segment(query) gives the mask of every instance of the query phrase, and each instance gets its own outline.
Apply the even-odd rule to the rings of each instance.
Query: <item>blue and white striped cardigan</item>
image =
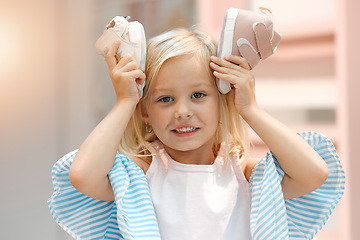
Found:
[[[119,153],[116,156],[113,168],[109,174],[115,197],[115,201],[101,201],[93,199],[77,191],[71,184],[69,180],[69,170],[76,151],[72,151],[60,159],[54,166],[52,172],[52,178],[54,186],[54,193],[48,200],[48,205],[51,213],[56,222],[75,239],[135,239],[148,240],[160,239],[160,236],[146,178],[142,170],[126,156]],[[269,152],[256,166],[253,170],[250,181],[251,201],[251,212],[250,223],[252,238],[257,240],[264,239],[312,239],[325,223],[342,196],[344,191],[345,179],[344,172],[334,146],[328,138],[318,133],[309,132],[300,134],[319,154],[327,163],[329,170],[329,175],[325,183],[315,191],[301,197],[284,201],[280,183],[284,173],[274,156]]]

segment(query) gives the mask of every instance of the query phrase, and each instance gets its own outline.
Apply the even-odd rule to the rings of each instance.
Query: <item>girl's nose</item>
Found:
[[[176,104],[175,108],[174,117],[177,119],[181,119],[190,118],[193,114],[191,109],[189,105],[184,101],[180,101]]]

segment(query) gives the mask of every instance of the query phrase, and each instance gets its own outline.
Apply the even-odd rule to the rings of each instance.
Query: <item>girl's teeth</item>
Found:
[[[195,130],[195,128],[193,128],[187,127],[189,128],[184,128],[176,129],[175,131],[179,133],[183,133],[190,132]]]

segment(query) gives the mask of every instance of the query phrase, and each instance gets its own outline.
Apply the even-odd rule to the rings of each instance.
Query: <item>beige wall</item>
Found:
[[[360,97],[359,93],[360,87],[360,69],[359,65],[360,45],[360,32],[357,25],[360,21],[360,17],[358,11],[360,8],[360,2],[355,0],[348,0],[346,1],[339,1],[338,6],[338,20],[337,31],[338,35],[337,44],[337,76],[339,96],[338,113],[338,133],[341,140],[339,143],[339,148],[341,156],[344,162],[347,179],[346,190],[342,204],[343,210],[341,216],[343,239],[357,239],[360,235],[360,220],[359,222],[360,210],[359,204],[360,200],[360,179],[359,175],[360,163],[358,159],[360,155],[360,150],[359,146],[360,140]]]

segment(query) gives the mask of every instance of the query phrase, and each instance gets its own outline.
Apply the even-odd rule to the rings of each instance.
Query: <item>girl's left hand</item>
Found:
[[[224,60],[214,56],[211,57],[210,67],[214,70],[213,74],[215,77],[228,82],[233,85],[234,98],[235,106],[239,114],[244,117],[253,107],[258,107],[255,96],[255,80],[253,75],[250,71],[250,68],[248,64],[245,59],[239,56],[232,55],[228,56],[224,56]]]

